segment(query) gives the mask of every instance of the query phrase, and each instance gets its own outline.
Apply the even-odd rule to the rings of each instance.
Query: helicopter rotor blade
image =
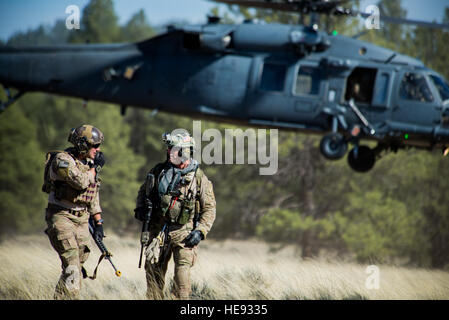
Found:
[[[366,13],[351,9],[342,7],[341,5],[353,0],[338,0],[334,1],[316,0],[293,0],[273,2],[272,0],[213,0],[211,1],[232,5],[239,5],[249,7],[301,13],[310,13],[315,12],[321,14],[325,14],[339,16],[350,16],[355,17],[360,16],[364,18],[370,17],[372,13]],[[379,17],[380,21],[395,24],[407,24],[427,27],[432,28],[449,29],[449,24],[445,23],[428,22],[417,20],[385,16],[381,14]]]
[[[392,17],[386,16],[381,14],[379,17],[380,21],[396,24],[408,24],[426,27],[431,28],[445,29],[449,29],[449,24],[444,24],[432,22],[428,22],[410,19]],[[353,10],[352,11],[357,14],[364,18],[368,18],[372,15],[369,13],[357,12]]]
[[[251,0],[212,0],[212,1],[226,4],[231,5],[235,5],[258,8],[276,10],[281,11],[307,13],[311,12],[324,13],[328,13],[334,8],[338,5],[345,3],[352,0],[338,0],[334,1],[314,0],[306,0],[279,2]]]

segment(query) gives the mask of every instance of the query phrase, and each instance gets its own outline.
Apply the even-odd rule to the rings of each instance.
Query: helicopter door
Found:
[[[371,106],[369,114],[369,118],[372,124],[383,123],[389,117],[391,108],[391,96],[392,88],[394,83],[394,79],[395,71],[391,69],[383,68],[379,68],[377,72]]]
[[[309,64],[301,64],[295,74],[295,80],[293,89],[294,101],[294,108],[295,112],[300,113],[303,120],[310,120],[313,116],[318,106],[323,104],[320,98],[321,86],[323,82],[322,79],[322,73],[317,65]]]
[[[292,121],[292,115],[289,108],[289,94],[286,92],[287,84],[291,82],[291,70],[290,66],[281,61],[261,60],[255,59],[253,68],[252,68],[254,75],[257,79],[254,83],[253,89],[248,94],[246,102],[250,119],[256,121],[261,120],[274,122],[279,121]]]
[[[415,124],[432,127],[440,120],[440,110],[438,109],[438,105],[433,95],[428,82],[424,73],[412,71],[404,71],[400,73],[399,80],[397,87],[396,103],[393,104],[392,116],[392,121],[410,124]]]
[[[214,91],[215,97],[218,101],[219,108],[225,110],[231,110],[240,106],[245,97],[249,75],[250,75],[251,59],[248,57],[227,55],[221,58],[220,61],[217,74],[217,80],[218,90]]]
[[[390,95],[392,87],[394,72],[393,70],[385,69],[380,69],[377,71],[377,75],[375,83],[373,98],[371,103],[373,107],[378,108],[384,109],[389,107],[390,101]]]

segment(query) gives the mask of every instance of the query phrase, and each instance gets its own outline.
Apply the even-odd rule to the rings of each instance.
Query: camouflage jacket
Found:
[[[96,180],[95,176],[90,170],[89,159],[85,162],[78,159],[71,153],[71,147],[63,152],[57,153],[50,164],[49,177],[52,182],[52,187],[49,196],[49,203],[55,204],[73,210],[87,209],[91,215],[102,211],[99,202],[99,192],[100,182]]]
[[[177,230],[169,233],[173,241],[178,242],[182,241],[192,229],[200,230],[205,239],[215,220],[216,214],[216,203],[212,183],[200,168],[195,171],[190,172],[183,176],[185,184],[180,184],[175,188],[175,192],[171,195],[160,197],[157,192],[161,174],[169,163],[165,162],[155,166],[150,172],[155,175],[155,184],[150,193],[150,198],[153,208],[150,224],[151,228],[156,231],[161,229],[164,223],[168,223],[170,230]],[[146,180],[141,186],[138,193],[136,204],[136,208],[145,207],[145,200]]]

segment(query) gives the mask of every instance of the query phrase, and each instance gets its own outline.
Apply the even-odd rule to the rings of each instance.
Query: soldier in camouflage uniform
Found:
[[[190,275],[190,269],[195,263],[199,242],[205,239],[215,219],[216,211],[216,204],[212,184],[200,168],[198,162],[191,157],[194,145],[194,139],[184,130],[179,130],[177,135],[175,131],[170,134],[164,134],[163,139],[167,146],[167,162],[157,164],[150,172],[155,177],[153,186],[147,187],[148,181],[144,182],[139,190],[136,203],[135,217],[143,222],[147,218],[146,199],[150,200],[153,208],[150,221],[150,235],[145,252],[146,256],[145,264],[147,284],[147,299],[162,299],[166,270],[172,254],[175,266],[174,275],[174,294],[177,299],[189,299],[191,290]],[[147,198],[146,191],[150,190]]]
[[[81,274],[86,275],[83,265],[87,259],[90,251],[88,246],[90,236],[88,226],[88,220],[91,215],[95,222],[95,235],[101,239],[104,237],[99,199],[99,189],[100,183],[97,176],[105,161],[104,157],[100,150],[100,145],[104,139],[102,132],[91,125],[84,125],[71,130],[68,140],[75,146],[62,151],[55,151],[47,153],[47,161],[44,176],[43,191],[49,193],[48,204],[46,211],[46,220],[48,227],[46,231],[52,246],[59,255],[62,265],[62,273],[56,286],[54,299],[78,299],[81,285]]]

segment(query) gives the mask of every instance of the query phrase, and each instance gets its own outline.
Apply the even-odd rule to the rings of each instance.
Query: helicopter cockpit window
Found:
[[[442,79],[441,78],[434,75],[430,75],[430,79],[431,79],[434,85],[437,89],[437,90],[440,95],[441,99],[443,102],[447,100],[449,100],[449,87],[447,83]]]
[[[423,102],[429,102],[433,101],[433,97],[431,93],[430,89],[425,79],[424,75],[417,73],[405,73],[400,85],[400,91],[399,89],[400,98],[407,100],[411,100]]]
[[[310,67],[301,67],[298,72],[296,82],[294,93],[296,95],[318,95],[319,91],[321,79],[320,78],[320,72],[318,69]]]
[[[270,63],[265,63],[263,67],[262,75],[260,83],[260,89],[266,91],[283,91],[284,87],[285,78],[287,69],[285,65]]]

